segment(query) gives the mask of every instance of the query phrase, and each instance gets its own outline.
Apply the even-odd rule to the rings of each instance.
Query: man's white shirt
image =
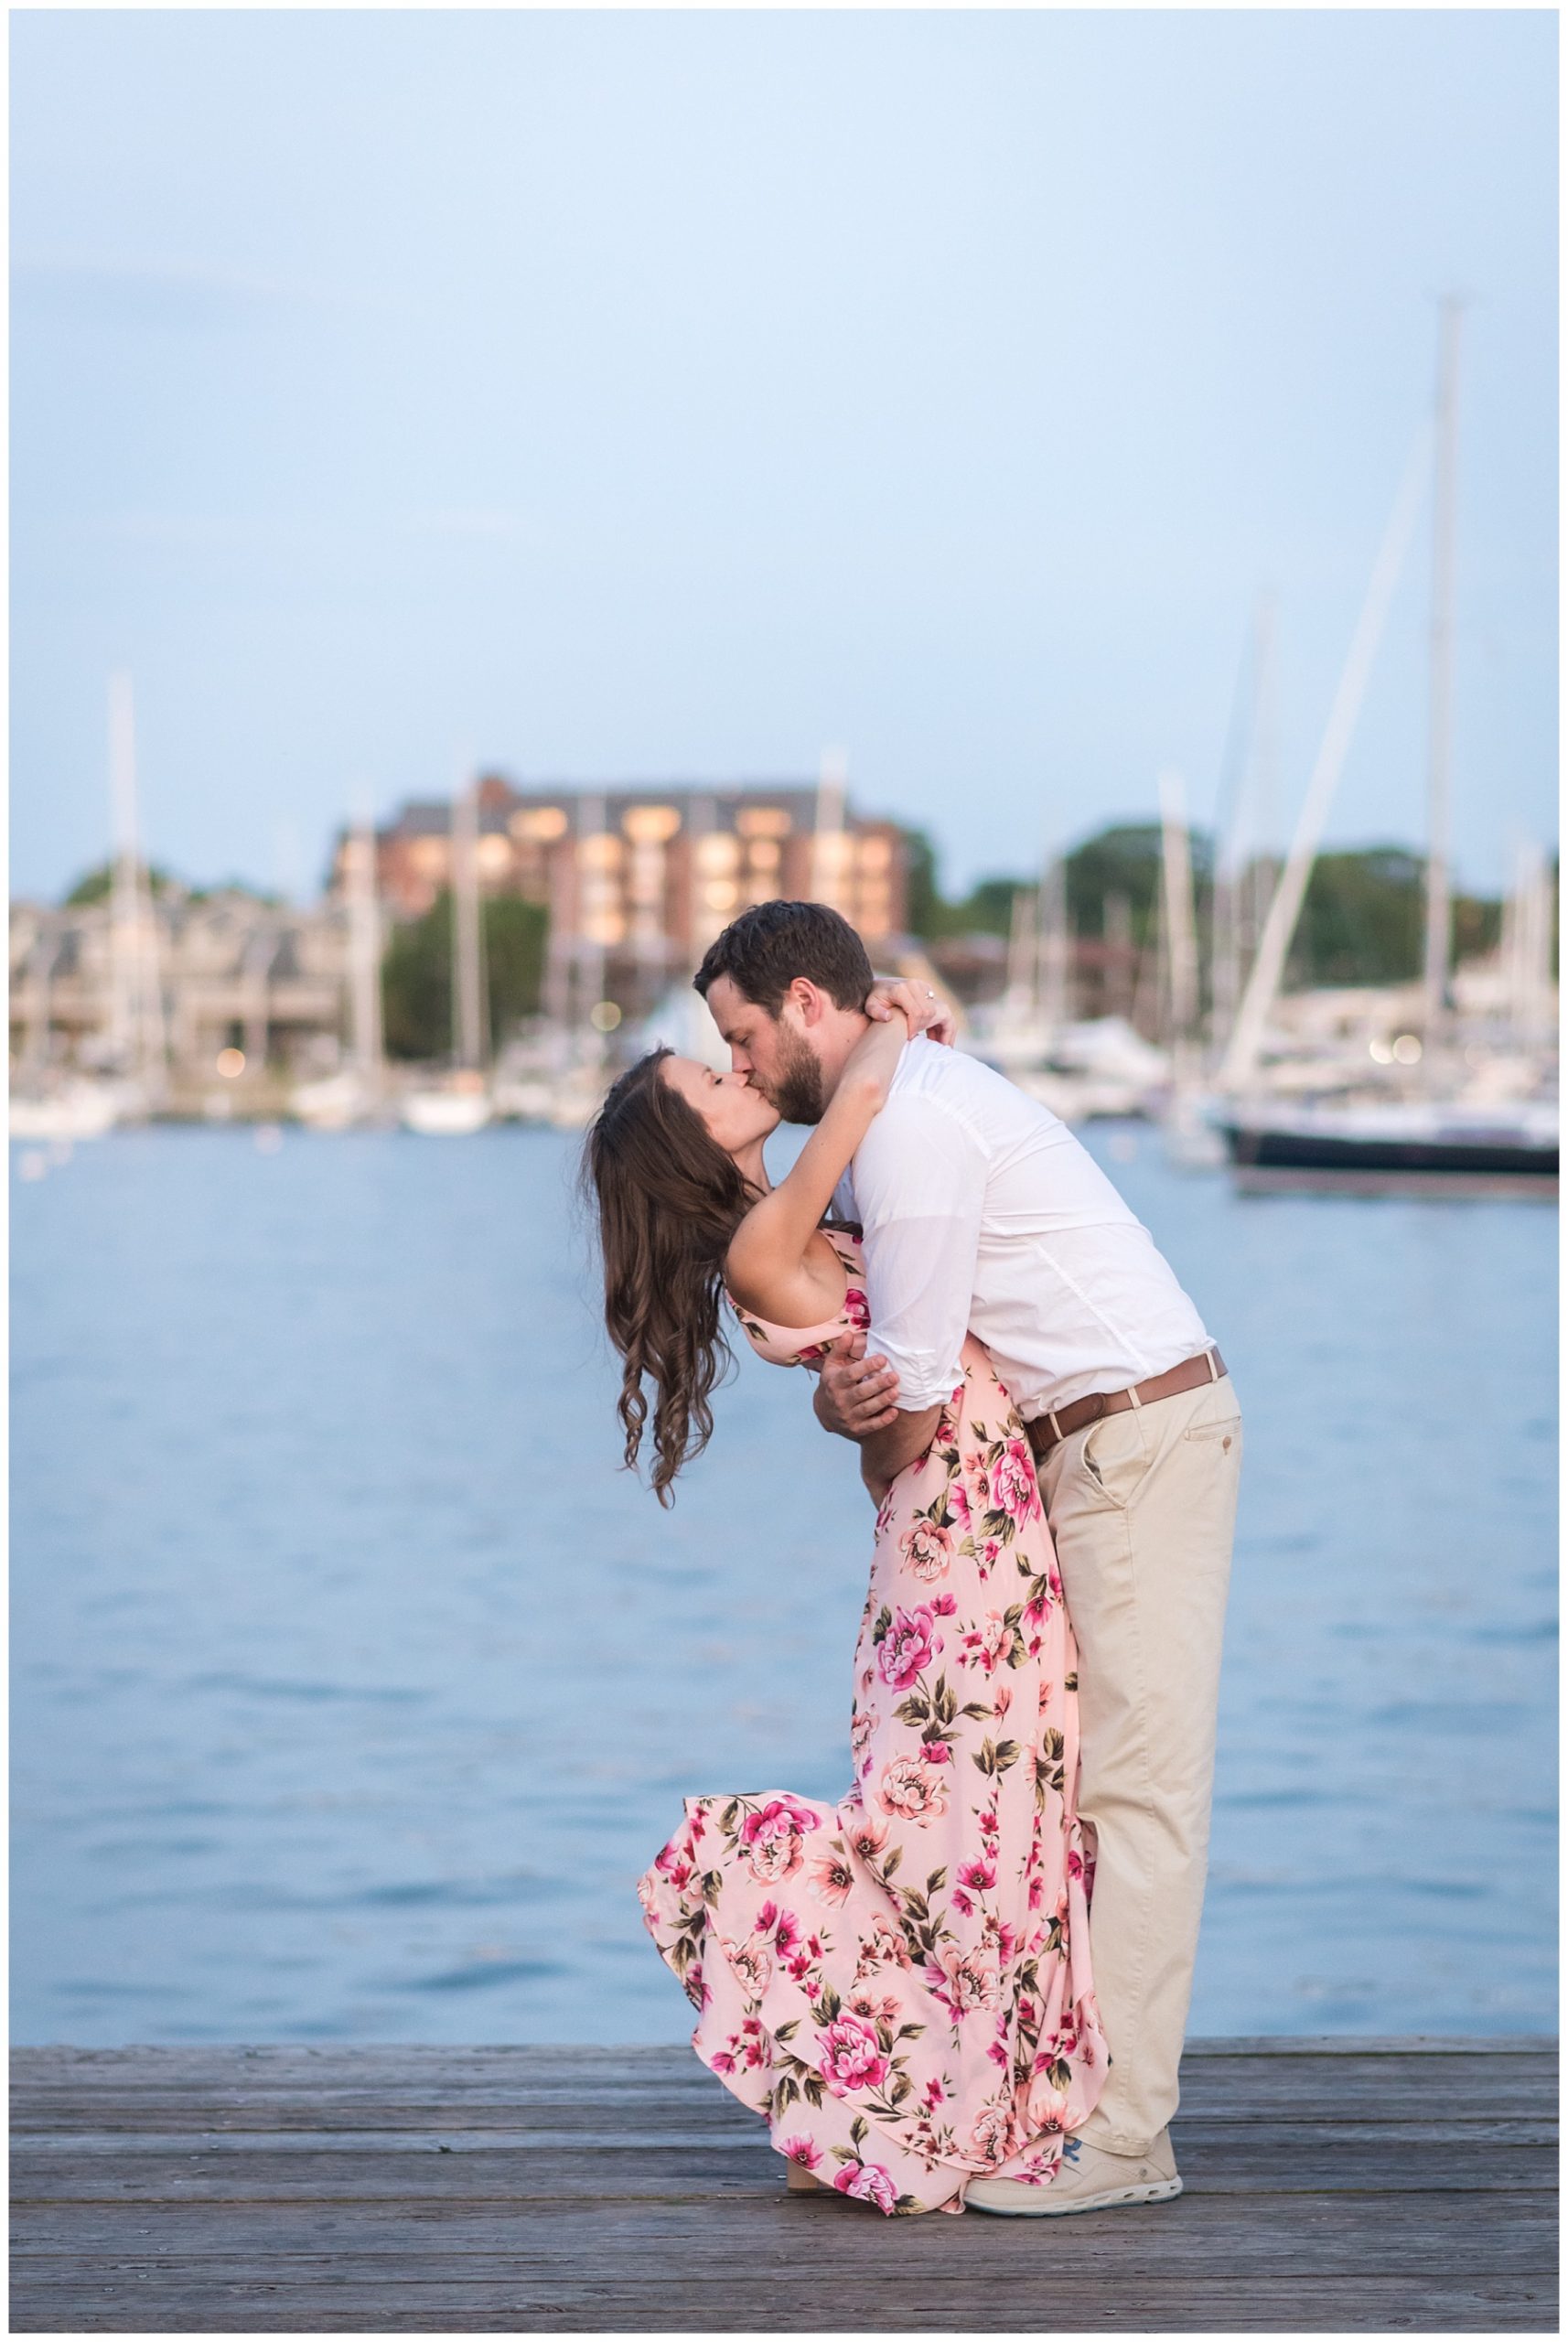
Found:
[[[862,1224],[871,1319],[866,1351],[884,1354],[899,1377],[898,1407],[912,1413],[946,1401],[961,1379],[961,1349],[966,1330],[983,1342],[1025,1419],[1092,1392],[1118,1390],[1161,1373],[1209,1346],[1201,1318],[1147,1232],[1064,1122],[994,1071],[957,1050],[916,1038],[903,1051],[886,1105],[870,1128],[834,1200],[840,1214]]]

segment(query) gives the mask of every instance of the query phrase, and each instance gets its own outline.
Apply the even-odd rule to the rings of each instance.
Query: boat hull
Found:
[[[1230,1158],[1238,1168],[1267,1171],[1344,1173],[1387,1176],[1481,1176],[1490,1177],[1556,1178],[1560,1166],[1557,1144],[1474,1133],[1372,1136],[1227,1123],[1220,1125]]]
[[[474,1134],[487,1126],[492,1118],[491,1100],[482,1092],[410,1092],[400,1101],[401,1117],[407,1129],[424,1136],[458,1136]]]

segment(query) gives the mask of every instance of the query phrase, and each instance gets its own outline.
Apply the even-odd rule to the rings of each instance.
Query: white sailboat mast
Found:
[[[1036,995],[1039,1017],[1048,1035],[1054,1037],[1068,1020],[1069,944],[1065,855],[1047,847],[1043,854],[1036,902]]]
[[[1424,423],[1417,436],[1373,570],[1284,867],[1272,898],[1260,943],[1220,1072],[1220,1085],[1232,1092],[1244,1089],[1255,1069],[1331,801],[1353,733],[1389,607],[1423,497],[1431,451],[1431,425]]]
[[[1008,1002],[1020,1016],[1030,1013],[1036,953],[1034,923],[1036,899],[1025,886],[1014,889],[1011,904],[1006,963],[1006,995]]]
[[[371,1100],[378,1096],[382,1082],[383,1049],[381,979],[381,946],[376,861],[376,836],[368,804],[360,813],[349,837],[347,865],[349,953],[351,1044],[357,1067]]]
[[[478,1069],[487,1055],[478,872],[478,783],[468,779],[456,793],[453,813],[454,973],[455,1041],[457,1064],[464,1069]]]
[[[1190,1071],[1186,1062],[1197,1023],[1198,1001],[1198,969],[1189,833],[1186,817],[1184,783],[1179,774],[1168,769],[1160,773],[1158,785],[1162,828],[1162,863],[1167,992],[1166,1008],[1168,1037],[1181,1073]]]
[[[1451,941],[1451,780],[1457,392],[1457,373],[1462,308],[1458,299],[1450,295],[1443,304],[1436,402],[1431,650],[1428,841],[1423,1008],[1428,1051],[1442,1038],[1445,1026]]]
[[[133,688],[130,674],[118,671],[110,680],[110,756],[115,843],[111,905],[112,1011],[114,1047],[122,1067],[144,1083],[165,1073],[166,1052],[155,917],[148,877],[143,866],[139,834]]]

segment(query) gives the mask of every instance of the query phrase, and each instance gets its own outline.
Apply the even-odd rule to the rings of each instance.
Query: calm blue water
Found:
[[[850,1656],[863,1597],[869,1518],[849,1451],[815,1430],[805,1380],[747,1360],[720,1402],[718,1438],[669,1517],[618,1469],[610,1367],[596,1328],[586,1241],[570,1198],[575,1141],[515,1129],[463,1143],[295,1134],[267,1155],[242,1132],[153,1130],[86,1147],[39,1182],[14,1180],[14,1990],[19,2039],[679,2040],[687,2006],[645,1939],[631,1882],[674,1825],[683,1791],[779,1783],[822,1797],[843,1791]],[[1222,1720],[1212,1877],[1193,2020],[1197,2031],[1503,2031],[1550,2027],[1554,2010],[1554,1215],[1541,1207],[1234,1198],[1222,1177],[1170,1171],[1153,1133],[1099,1129],[1089,1137],[1197,1299],[1235,1373],[1249,1427]]]

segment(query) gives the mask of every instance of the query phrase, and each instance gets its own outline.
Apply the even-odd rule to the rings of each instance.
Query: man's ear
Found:
[[[797,978],[791,982],[788,997],[796,1008],[804,1025],[810,1027],[821,1021],[826,1007],[826,994],[807,978]]]

